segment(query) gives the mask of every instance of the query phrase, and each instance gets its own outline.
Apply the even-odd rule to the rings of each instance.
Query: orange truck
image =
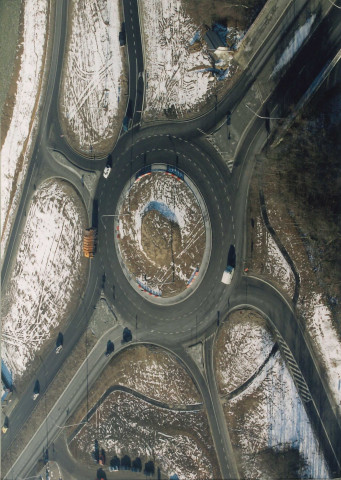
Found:
[[[94,228],[89,228],[84,231],[83,242],[83,252],[85,257],[88,258],[93,258],[96,251],[97,234],[97,230]]]

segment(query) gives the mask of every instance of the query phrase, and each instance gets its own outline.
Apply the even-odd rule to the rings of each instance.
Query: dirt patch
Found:
[[[206,234],[200,207],[193,193],[184,182],[172,176],[157,172],[146,176],[136,181],[128,193],[120,210],[119,237],[118,242],[121,254],[128,269],[136,278],[140,286],[164,297],[171,297],[185,290],[191,280],[200,267],[205,247]]]
[[[169,266],[173,260],[173,255],[178,255],[181,250],[181,232],[178,224],[165,218],[161,213],[153,209],[143,216],[142,221],[141,241],[143,250],[144,250],[149,260],[155,261],[162,269]]]
[[[151,460],[164,472],[170,475],[176,471],[180,479],[197,479],[199,474],[200,478],[219,478],[219,472],[217,461],[206,415],[204,412],[188,412],[182,413],[156,407],[130,394],[122,392],[113,392],[104,401],[70,444],[70,450],[77,459],[85,463],[93,462],[91,455],[94,449],[95,440],[97,440],[100,448],[104,449],[108,460],[115,455],[121,457],[127,454],[132,460],[137,456],[145,462]]]

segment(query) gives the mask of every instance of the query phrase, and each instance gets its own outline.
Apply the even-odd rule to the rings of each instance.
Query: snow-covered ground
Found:
[[[94,442],[96,438],[100,447],[105,449],[108,460],[116,454],[118,456],[129,455],[132,461],[137,457],[141,457],[141,461],[154,460],[168,477],[176,472],[180,480],[196,480],[200,478],[210,479],[216,478],[212,464],[212,455],[215,459],[213,446],[209,431],[207,419],[204,412],[188,412],[182,413],[170,411],[156,407],[132,395],[122,392],[113,392],[101,404],[89,421],[80,431],[71,444],[72,451],[76,446],[78,451],[86,452],[89,457],[94,448]]]
[[[225,408],[227,423],[234,444],[241,450],[241,460],[243,473],[246,478],[278,478],[280,472],[275,470],[270,472],[268,459],[269,449],[273,449],[273,453],[284,452],[289,448],[298,450],[303,461],[300,470],[300,478],[329,478],[328,470],[303,405],[290,374],[279,352],[274,355],[270,356],[264,367],[247,388],[226,403]],[[256,352],[261,351],[265,338],[269,341],[270,335],[266,327],[256,324],[256,333],[252,341],[244,342],[244,347],[239,350],[231,350],[230,356],[225,355],[226,376],[233,381],[233,374],[230,364],[239,365],[239,372],[244,368],[249,369],[250,358],[254,357]],[[235,322],[231,329],[230,341],[239,340],[238,322]],[[245,330],[244,324],[240,323],[241,331]]]
[[[283,289],[287,291],[291,298],[293,297],[295,286],[295,278],[291,269],[272,237],[266,229],[262,220],[260,219],[256,223],[255,227],[256,233],[255,250],[261,252],[266,252],[265,260],[263,266],[263,271],[269,274]],[[272,215],[272,211],[268,209],[268,213],[271,224]],[[279,238],[283,238],[281,234]]]
[[[83,263],[82,256],[82,229],[84,228],[85,212],[79,198],[73,188],[65,182],[48,180],[36,191],[27,214],[26,225],[21,238],[17,256],[8,287],[2,299],[2,357],[15,376],[22,375],[35,353],[51,335],[51,330],[58,327],[70,304],[74,299],[75,291],[83,281],[80,275]]]
[[[294,36],[289,43],[278,60],[273,70],[271,77],[277,73],[292,59],[308,36],[310,32],[312,26],[317,15],[313,14],[306,21],[300,28],[296,30]]]
[[[135,390],[149,397],[168,404],[187,404],[185,405],[200,403],[201,399],[195,386],[192,380],[184,369],[179,363],[174,356],[163,350],[154,348],[153,349],[143,346],[139,346],[132,349],[125,350],[117,357],[111,367],[112,373],[107,372],[106,375],[113,375],[112,383],[126,386]]]
[[[301,306],[309,334],[312,339],[327,372],[328,379],[328,383],[330,387],[340,415],[341,413],[341,341],[335,328],[332,323],[331,314],[330,310],[326,306],[321,294],[317,294],[302,302]]]
[[[244,468],[244,475],[249,478],[262,478],[271,480],[279,477],[278,473],[267,470],[266,456],[262,462],[262,452],[270,448],[278,453],[290,448],[298,450],[304,463],[301,467],[298,466],[299,478],[305,478],[324,479],[329,478],[328,468],[323,455],[309,421],[303,405],[290,374],[278,351],[275,356],[271,357],[265,368],[249,387],[240,395],[229,401],[225,408],[228,426],[230,426],[232,435],[241,449]]]
[[[1,152],[1,248],[3,253],[6,247],[16,208],[20,197],[21,189],[27,169],[29,158],[29,152],[32,142],[33,133],[37,123],[37,117],[35,117],[37,111],[42,78],[42,73],[47,26],[48,0],[25,0],[24,8],[23,47],[14,108],[10,124]]]
[[[223,394],[230,393],[250,378],[264,362],[270,353],[274,343],[272,336],[266,328],[265,320],[251,312],[248,313],[248,318],[244,318],[245,311],[242,322],[236,312],[228,319],[230,320],[222,325],[219,336],[217,338],[217,350],[215,358],[215,366],[219,391]]]
[[[91,144],[94,149],[105,140],[113,138],[113,127],[115,123],[121,96],[122,54],[126,51],[119,46],[120,17],[119,12],[119,0],[98,0],[94,1],[80,0],[71,0],[71,33],[66,51],[66,67],[60,96],[61,110],[66,125],[74,134],[79,148],[88,152]]]
[[[196,52],[192,52],[188,48],[198,29],[184,12],[181,0],[143,0],[140,4],[140,11],[142,15],[141,27],[143,31],[145,47],[146,93],[146,110],[160,112],[174,105],[176,113],[180,115],[186,111],[191,110],[211,92],[216,82],[210,73],[202,70],[213,66],[206,47]]]

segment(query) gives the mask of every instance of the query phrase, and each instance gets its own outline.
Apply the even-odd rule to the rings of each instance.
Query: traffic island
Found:
[[[197,200],[200,193],[189,183],[182,172],[170,172],[151,168],[149,172],[138,172],[130,183],[123,191],[117,212],[117,221],[115,229],[115,241],[120,255],[123,261],[125,274],[140,292],[154,298],[162,299],[173,298],[184,294],[190,287],[194,288],[204,262],[208,264],[207,245],[207,238],[209,234],[204,218],[208,219],[205,205]]]

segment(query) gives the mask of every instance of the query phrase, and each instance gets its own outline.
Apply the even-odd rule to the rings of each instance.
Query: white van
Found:
[[[231,283],[233,276],[234,272],[234,268],[230,266],[226,266],[228,267],[224,270],[221,282],[227,285],[228,285]]]

